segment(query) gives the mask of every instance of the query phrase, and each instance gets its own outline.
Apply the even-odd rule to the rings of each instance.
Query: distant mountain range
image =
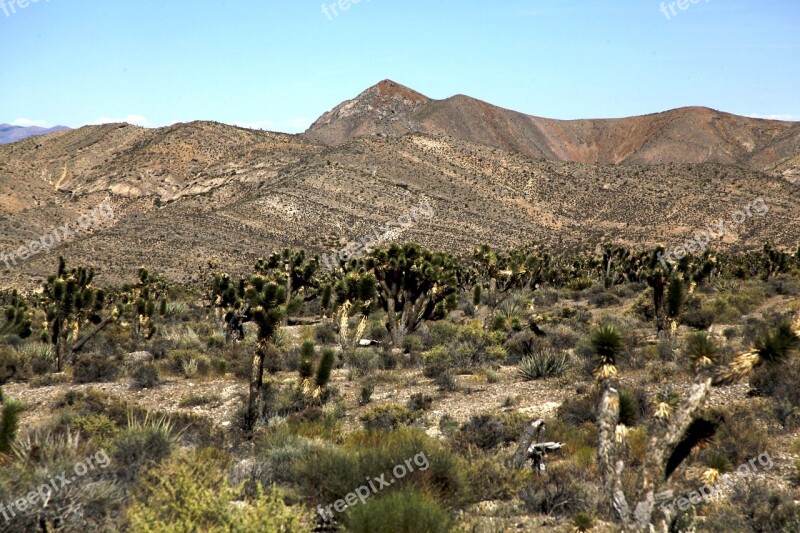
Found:
[[[44,135],[58,131],[69,130],[70,128],[63,126],[57,126],[50,128],[44,128],[36,126],[25,127],[6,124],[0,124],[0,144],[8,144],[20,141],[30,137]]]

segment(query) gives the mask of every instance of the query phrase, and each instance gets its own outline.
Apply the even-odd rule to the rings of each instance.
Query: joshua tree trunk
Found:
[[[258,343],[254,356],[252,364],[248,406],[246,422],[246,429],[251,430],[254,426],[257,420],[261,417],[263,411],[262,386],[264,364],[267,350],[266,341],[263,340]]]

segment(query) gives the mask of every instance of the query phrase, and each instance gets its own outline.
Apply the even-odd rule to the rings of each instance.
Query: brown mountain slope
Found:
[[[314,123],[304,135],[310,139],[337,146],[355,137],[366,135],[399,135],[410,132],[422,132],[434,135],[444,135],[520,153],[529,157],[572,162],[609,164],[711,163],[734,164],[760,170],[773,170],[790,174],[798,169],[793,159],[800,151],[800,123],[748,118],[699,107],[685,108],[650,115],[617,119],[576,120],[562,121],[531,116],[501,108],[476,99],[461,95],[442,100],[431,100],[401,85],[385,80],[357,97],[338,106]],[[376,94],[393,94],[390,98],[376,98]]]
[[[71,222],[109,196],[115,216],[112,222],[8,268],[0,260],[0,286],[31,285],[52,271],[58,255],[100,267],[102,279],[117,282],[129,279],[142,264],[180,281],[192,278],[210,259],[239,272],[251,267],[256,258],[285,245],[325,252],[337,251],[351,241],[378,233],[384,242],[417,240],[428,246],[466,255],[480,242],[504,248],[537,240],[555,247],[593,247],[604,240],[637,245],[677,245],[719,219],[727,220],[731,232],[713,243],[716,248],[755,247],[770,239],[781,245],[796,247],[800,239],[796,186],[765,174],[713,164],[694,165],[608,166],[538,160],[458,139],[416,134],[400,137],[366,137],[330,149],[293,136],[249,131],[219,124],[191,123],[151,131],[122,125],[87,128],[0,149],[0,190],[37,202],[0,213],[0,253],[8,253],[60,225]],[[761,195],[769,207],[768,216],[752,216],[740,225],[731,224],[732,215]],[[404,227],[397,220],[423,205],[430,205],[433,214]],[[68,168],[65,179],[58,171]]]

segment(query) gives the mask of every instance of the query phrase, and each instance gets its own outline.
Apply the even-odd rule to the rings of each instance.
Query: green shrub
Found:
[[[530,381],[544,378],[557,377],[563,375],[570,367],[570,361],[568,353],[546,348],[523,358],[517,370],[518,375],[525,380]]]
[[[361,416],[361,420],[366,430],[381,430],[385,431],[395,429],[399,427],[411,424],[416,420],[416,414],[412,412],[406,407],[399,405],[381,405],[368,410]]]
[[[152,388],[159,383],[159,377],[157,367],[152,363],[142,363],[132,373],[132,387],[136,389]]]
[[[73,383],[79,384],[86,383],[111,382],[115,382],[120,374],[120,365],[117,359],[99,354],[87,354],[79,357],[73,368]]]
[[[138,419],[131,414],[129,418],[128,427],[122,430],[113,442],[113,457],[121,478],[127,480],[132,480],[139,474],[142,469],[161,462],[171,454],[176,443],[171,422],[164,417],[156,418],[148,415],[143,419]]]
[[[482,450],[489,450],[515,441],[519,439],[527,422],[526,418],[519,414],[505,415],[501,416],[486,414],[473,416],[461,426],[457,433],[453,435],[452,441],[456,449],[467,450],[471,447],[476,447]]]
[[[344,521],[347,531],[355,533],[373,533],[379,531],[387,533],[407,533],[411,532],[428,533],[445,533],[452,530],[452,521],[447,511],[440,506],[435,500],[417,491],[409,489],[391,493],[384,497],[373,496],[363,505],[356,505],[347,511]]]
[[[349,435],[341,447],[321,447],[299,459],[295,464],[293,478],[299,482],[303,493],[311,502],[328,503],[334,502],[365,483],[366,477],[376,478],[385,473],[387,480],[392,478],[392,469],[397,465],[406,465],[408,459],[415,469],[381,492],[382,498],[394,491],[411,488],[428,494],[448,508],[460,508],[467,503],[470,492],[465,462],[436,440],[416,428],[402,428],[391,432],[359,432]]]
[[[14,349],[7,346],[0,346],[0,385],[4,384],[12,380],[20,380],[27,379],[30,375],[30,369],[22,355]]]
[[[147,533],[187,533],[197,531],[217,533],[247,533],[256,531],[271,533],[289,533],[309,531],[304,512],[287,506],[276,488],[265,494],[259,486],[254,497],[241,502],[242,487],[231,487],[226,478],[223,462],[203,450],[192,455],[182,456],[148,472],[127,511],[129,531]]]
[[[343,353],[343,359],[345,366],[353,371],[357,376],[362,377],[369,375],[381,366],[381,356],[373,349],[366,349],[361,348],[348,350]]]

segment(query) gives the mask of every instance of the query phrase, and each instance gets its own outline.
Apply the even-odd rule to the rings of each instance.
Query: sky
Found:
[[[0,121],[18,125],[69,126],[124,121],[152,128],[199,119],[292,133],[303,131],[321,114],[384,79],[391,79],[435,99],[464,94],[532,115],[562,119],[620,117],[657,112],[694,104],[748,116],[800,120],[800,0],[685,0],[662,3],[658,0],[359,0],[273,0],[0,0]]]

